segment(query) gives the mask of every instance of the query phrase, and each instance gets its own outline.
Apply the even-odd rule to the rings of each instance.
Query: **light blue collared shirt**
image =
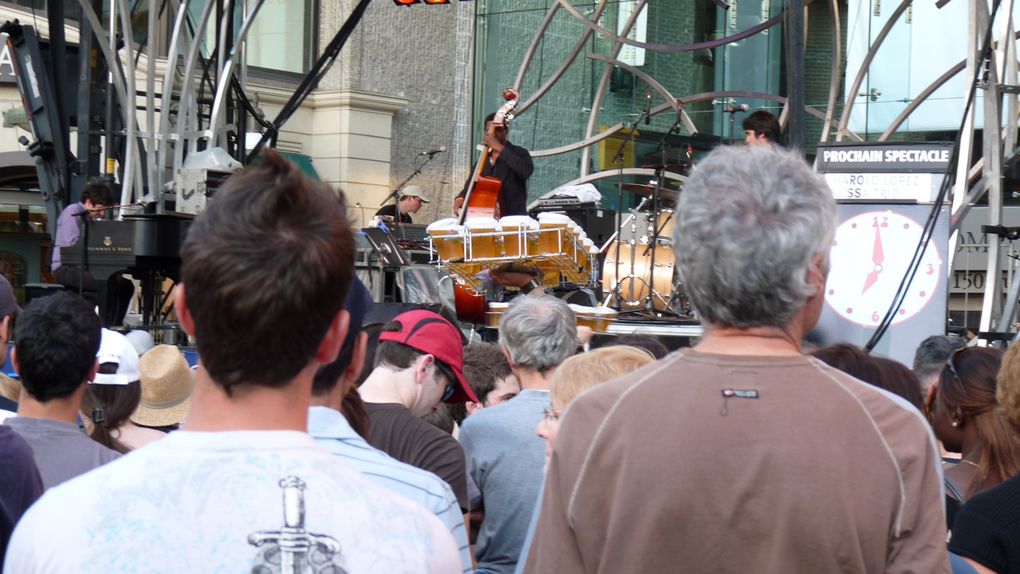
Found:
[[[309,411],[308,431],[318,444],[330,452],[341,457],[374,482],[420,504],[438,517],[448,528],[458,546],[464,572],[473,572],[471,557],[464,520],[460,512],[460,507],[449,485],[434,474],[401,462],[368,444],[361,436],[356,433],[341,413],[326,407],[311,407]]]

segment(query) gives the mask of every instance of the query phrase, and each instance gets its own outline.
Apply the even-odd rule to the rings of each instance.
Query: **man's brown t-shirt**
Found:
[[[526,568],[529,573],[713,572],[768,573],[949,573],[938,454],[931,433],[919,412],[905,401],[807,357],[752,357],[713,355],[684,350],[620,379],[603,384],[576,399],[565,412],[549,467],[541,514]]]

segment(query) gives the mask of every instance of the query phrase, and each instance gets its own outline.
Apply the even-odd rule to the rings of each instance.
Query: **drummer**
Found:
[[[413,223],[410,214],[416,213],[421,209],[422,205],[429,202],[424,196],[424,191],[422,187],[417,185],[412,184],[404,187],[400,194],[400,198],[397,204],[388,204],[377,211],[375,215],[389,217],[396,220],[398,211],[399,210],[400,223],[408,224]]]

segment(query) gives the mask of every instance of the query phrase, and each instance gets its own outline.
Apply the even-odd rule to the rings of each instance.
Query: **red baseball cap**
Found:
[[[379,336],[379,342],[389,341],[406,345],[422,353],[433,355],[436,359],[451,368],[457,380],[453,393],[444,402],[450,403],[479,402],[463,376],[463,348],[461,342],[461,333],[448,321],[436,313],[425,310],[416,310],[400,314],[392,320],[401,323],[401,331],[382,331]]]

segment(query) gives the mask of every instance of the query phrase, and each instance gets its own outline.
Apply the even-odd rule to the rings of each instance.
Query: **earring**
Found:
[[[952,421],[951,426],[955,428],[957,428],[960,426],[959,421]]]

